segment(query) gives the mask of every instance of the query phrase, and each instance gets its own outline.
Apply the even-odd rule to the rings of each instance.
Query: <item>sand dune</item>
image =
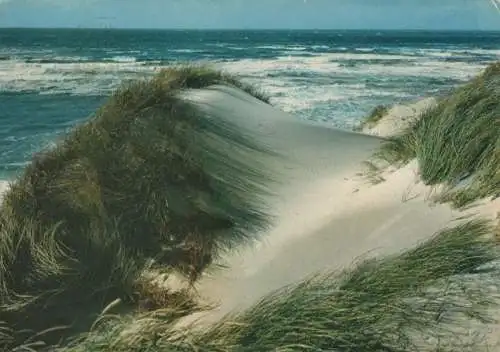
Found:
[[[242,91],[224,86],[216,86],[206,89],[193,90],[183,93],[185,97],[216,118],[228,119],[255,141],[275,152],[273,156],[263,156],[262,165],[271,171],[277,181],[271,185],[272,193],[266,201],[274,218],[272,226],[263,236],[263,240],[253,248],[243,248],[220,261],[228,268],[207,274],[197,285],[198,293],[207,301],[219,304],[219,308],[204,317],[211,322],[230,312],[247,307],[269,292],[299,280],[321,270],[340,269],[365,256],[393,253],[408,248],[429,237],[464,214],[453,210],[447,205],[434,205],[428,200],[433,191],[419,182],[416,162],[404,168],[383,174],[384,182],[374,185],[366,179],[363,164],[379,146],[382,139],[376,136],[346,131],[323,125],[306,122],[261,102]],[[382,121],[380,131],[375,126],[369,133],[387,136],[400,129],[392,124],[397,116],[396,112],[410,109],[394,107]],[[469,211],[493,218],[499,210],[498,202],[481,205]],[[416,115],[430,104],[431,100],[411,106],[412,116]],[[4,192],[9,183],[1,181],[0,192]]]
[[[378,146],[381,139],[374,137],[338,129],[321,124],[299,121],[295,117],[263,103],[243,92],[232,88],[221,86],[216,86],[209,89],[192,90],[187,92],[186,97],[197,104],[210,115],[229,120],[237,125],[239,129],[247,134],[260,145],[266,146],[273,151],[281,155],[281,158],[273,158],[267,161],[267,167],[277,173],[277,177],[281,182],[286,183],[300,179],[309,181],[314,177],[330,177],[352,167],[370,155]]]
[[[260,156],[262,166],[270,171],[276,182],[270,184],[270,194],[265,200],[274,219],[271,227],[263,236],[263,240],[254,247],[242,249],[225,257],[220,263],[228,268],[206,274],[197,284],[198,292],[206,301],[219,304],[216,310],[190,317],[188,321],[199,318],[206,322],[217,320],[223,315],[252,305],[267,293],[322,270],[340,269],[365,256],[394,253],[412,246],[454,222],[457,217],[476,213],[493,218],[499,210],[499,202],[480,204],[466,213],[453,210],[447,205],[437,205],[431,203],[432,190],[419,182],[417,164],[412,163],[401,169],[388,171],[383,174],[384,181],[375,185],[366,180],[363,164],[381,144],[382,137],[340,130],[333,127],[301,121],[290,115],[261,102],[242,91],[224,86],[214,86],[209,88],[187,91],[184,96],[215,118],[227,119],[260,145],[265,146],[276,154]],[[393,108],[389,118],[382,119],[380,130],[375,127],[369,133],[387,137],[401,129],[401,124],[394,123],[399,110]],[[412,118],[428,106],[427,102],[411,106]],[[0,193],[6,189],[8,183],[0,182]]]
[[[419,114],[435,105],[438,101],[433,97],[429,97],[409,104],[401,104],[392,106],[382,118],[374,125],[368,125],[363,128],[362,133],[383,137],[386,137],[398,134],[414,122],[419,116]]]
[[[245,94],[226,87],[216,87],[189,93],[189,98],[214,115],[228,117],[255,139],[280,153],[281,157],[268,158],[267,166],[279,174],[280,184],[275,186],[271,201],[276,218],[273,226],[255,248],[247,248],[224,259],[229,269],[207,275],[198,285],[199,294],[209,301],[220,304],[219,308],[203,318],[210,322],[229,312],[247,307],[269,292],[322,270],[343,268],[362,256],[393,253],[410,247],[439,231],[464,214],[453,210],[447,205],[435,205],[428,200],[433,191],[419,182],[416,162],[396,171],[384,173],[385,182],[375,185],[370,184],[363,175],[363,163],[379,145],[381,139],[366,135],[343,131],[329,127],[298,121],[294,117],[259,102]],[[495,211],[490,204],[474,208],[469,212],[494,217]],[[412,106],[421,110],[428,106],[428,102]],[[389,126],[390,120],[382,123]]]

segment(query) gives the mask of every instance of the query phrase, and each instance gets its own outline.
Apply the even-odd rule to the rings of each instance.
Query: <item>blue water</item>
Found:
[[[163,67],[186,61],[201,61],[240,75],[244,80],[258,85],[268,92],[276,106],[294,113],[298,118],[322,121],[349,129],[375,105],[395,103],[447,92],[453,87],[468,80],[488,64],[500,58],[500,32],[410,32],[324,31],[175,31],[55,29],[51,30],[29,29],[0,29],[0,178],[8,177],[22,169],[33,153],[51,144],[57,137],[75,124],[86,119],[122,81],[150,76]]]

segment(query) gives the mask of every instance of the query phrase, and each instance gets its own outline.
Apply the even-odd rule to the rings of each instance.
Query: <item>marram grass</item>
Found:
[[[162,312],[155,316],[150,314],[136,320],[125,318],[104,321],[91,332],[70,344],[57,352],[160,351],[258,352],[271,351],[348,351],[365,352],[388,351],[392,352],[421,351],[478,351],[487,346],[488,342],[481,332],[492,319],[490,309],[497,307],[499,283],[497,279],[498,269],[490,263],[498,259],[498,243],[491,239],[492,229],[486,221],[474,220],[442,231],[426,242],[399,255],[364,261],[345,271],[317,274],[302,282],[283,288],[264,297],[255,305],[241,313],[229,315],[214,325],[207,328],[191,330],[173,329],[176,320]],[[471,331],[478,333],[472,337]]]
[[[387,106],[383,105],[379,105],[372,109],[372,110],[361,122],[359,126],[356,127],[356,130],[359,131],[366,127],[373,127],[378,122],[388,113],[389,109]]]
[[[375,157],[393,163],[405,163],[414,158],[418,160],[421,178],[428,185],[444,184],[449,188],[442,200],[451,202],[459,208],[481,198],[500,196],[500,62],[491,65],[480,75],[467,84],[454,91],[451,95],[440,100],[436,106],[423,112],[420,119],[403,134],[389,139]],[[458,187],[463,179],[467,179],[467,187]]]
[[[267,100],[260,92],[229,75],[200,66],[182,66],[164,70],[152,79],[127,84],[117,91],[89,121],[74,129],[53,148],[39,153],[6,193],[0,211],[0,317],[14,333],[16,341],[36,332],[56,327],[69,331],[77,329],[95,318],[94,314],[118,297],[126,302],[133,300],[135,283],[147,262],[184,273],[191,282],[222,252],[253,240],[268,224],[268,217],[262,197],[267,191],[266,182],[270,180],[253,156],[267,152],[253,142],[229,122],[213,116],[208,117],[178,95],[183,89],[200,88],[215,84],[234,85],[262,100]],[[0,339],[0,349],[9,349],[9,339]],[[62,336],[60,332],[45,336]]]

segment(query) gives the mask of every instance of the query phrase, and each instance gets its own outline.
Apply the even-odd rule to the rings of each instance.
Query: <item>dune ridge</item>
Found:
[[[201,295],[221,304],[219,313],[210,312],[215,320],[237,308],[242,309],[254,303],[266,293],[303,279],[312,273],[320,271],[337,270],[349,267],[358,257],[396,253],[429,238],[441,229],[451,225],[458,217],[476,214],[489,219],[494,219],[497,207],[487,202],[466,212],[455,210],[446,205],[433,204],[431,197],[434,192],[432,188],[421,183],[418,176],[418,164],[414,162],[398,170],[385,171],[379,176],[385,181],[372,186],[364,175],[368,172],[362,164],[380,147],[383,140],[356,133],[342,131],[324,126],[315,126],[295,121],[292,116],[287,116],[267,106],[244,107],[235,99],[251,101],[249,97],[242,97],[225,89],[211,88],[206,91],[197,91],[196,95],[210,105],[209,111],[221,111],[226,116],[231,116],[230,110],[247,129],[250,124],[258,132],[249,132],[256,140],[260,139],[273,150],[279,150],[291,164],[286,166],[278,165],[281,170],[279,179],[291,182],[276,198],[283,201],[273,209],[282,209],[274,227],[263,236],[263,241],[247,251],[237,253],[225,262],[229,269],[198,283],[198,290]],[[429,100],[411,107],[416,116],[429,108]],[[394,111],[401,110],[393,107],[390,111],[390,120],[394,119]]]
[[[403,133],[410,126],[416,122],[421,114],[433,107],[437,104],[437,99],[434,97],[427,97],[412,103],[406,104],[399,104],[386,109],[388,111],[383,112],[379,119],[374,122],[365,124],[362,127],[362,133],[383,137],[391,137]]]

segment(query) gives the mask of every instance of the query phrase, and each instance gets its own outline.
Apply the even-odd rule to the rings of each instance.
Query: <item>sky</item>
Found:
[[[500,0],[0,0],[0,27],[102,27],[125,28],[178,28],[217,29],[272,29],[276,28],[295,29],[408,29],[449,30],[500,30],[500,9],[494,7],[495,3],[500,5]]]

